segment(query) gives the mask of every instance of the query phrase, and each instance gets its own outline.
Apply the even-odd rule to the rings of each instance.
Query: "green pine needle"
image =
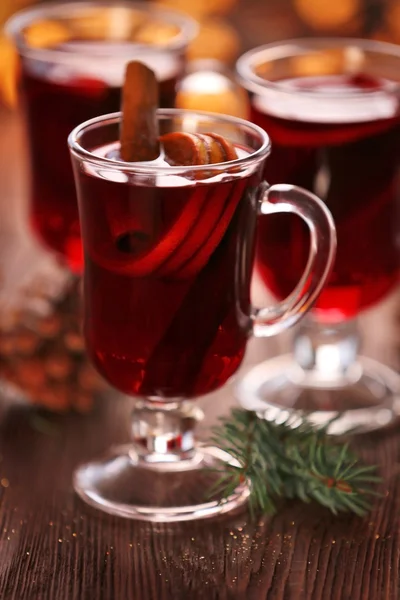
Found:
[[[228,497],[241,482],[247,481],[250,487],[250,510],[252,514],[259,512],[273,514],[276,509],[276,501],[280,498],[299,499],[306,503],[314,501],[329,509],[335,515],[341,512],[350,512],[362,517],[370,510],[373,496],[379,496],[372,487],[381,481],[376,475],[376,466],[363,466],[348,446],[327,433],[329,424],[323,428],[312,425],[306,417],[290,416],[284,423],[274,423],[261,418],[254,412],[234,408],[230,417],[222,419],[221,424],[213,430],[212,442],[232,456],[240,466],[228,465],[220,478],[213,487],[213,492],[219,491],[223,497]]]

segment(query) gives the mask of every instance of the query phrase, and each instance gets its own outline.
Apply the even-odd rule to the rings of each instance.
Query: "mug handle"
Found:
[[[310,236],[310,252],[305,270],[297,286],[289,296],[273,307],[267,308],[253,308],[253,334],[257,337],[267,337],[276,335],[298,322],[310,309],[318,297],[331,271],[336,253],[336,231],[332,215],[323,202],[315,195],[307,190],[297,186],[284,184],[278,184],[270,186],[264,183],[259,210],[259,215],[267,215],[284,212],[295,214],[303,219],[309,228]]]

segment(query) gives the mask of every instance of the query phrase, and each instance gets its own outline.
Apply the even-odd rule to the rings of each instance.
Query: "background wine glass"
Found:
[[[251,96],[252,120],[268,131],[272,141],[271,160],[266,164],[265,175],[269,184],[281,180],[306,187],[320,196],[333,213],[338,233],[338,252],[331,276],[310,317],[301,324],[295,336],[293,347],[294,354],[261,365],[244,378],[237,392],[246,405],[255,401],[272,408],[272,415],[291,408],[313,411],[315,420],[325,421],[339,412],[344,416],[333,425],[336,431],[358,426],[364,429],[378,428],[396,418],[391,403],[399,385],[397,376],[384,366],[358,356],[359,339],[355,320],[359,314],[384,298],[399,284],[399,211],[400,125],[400,51],[397,46],[369,41],[345,39],[303,39],[273,44],[250,51],[237,62],[239,77]],[[257,271],[266,286],[277,299],[288,295],[306,264],[310,237],[299,220],[291,216],[278,215],[260,219],[257,248]]]
[[[80,123],[95,116],[120,109],[120,93],[126,63],[133,58],[139,59],[153,68],[160,83],[160,101],[162,106],[173,107],[175,98],[175,87],[184,70],[186,47],[197,31],[195,22],[188,16],[144,2],[133,3],[123,1],[89,0],[84,2],[58,2],[40,5],[15,13],[6,24],[6,31],[14,41],[19,52],[21,67],[21,83],[27,120],[31,168],[31,195],[30,218],[34,231],[44,243],[66,261],[70,269],[79,274],[82,267],[82,252],[77,205],[69,156],[65,141],[72,129]]]

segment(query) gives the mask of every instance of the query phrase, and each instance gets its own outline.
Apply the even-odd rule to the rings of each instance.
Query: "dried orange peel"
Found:
[[[174,132],[163,135],[160,139],[165,153],[165,159],[169,164],[177,166],[189,166],[213,164],[234,160],[237,158],[237,154],[233,146],[226,139],[219,135],[214,133],[204,133],[206,134],[179,132]]]

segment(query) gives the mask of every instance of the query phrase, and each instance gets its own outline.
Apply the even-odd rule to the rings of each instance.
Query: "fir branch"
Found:
[[[236,459],[239,466],[228,465],[212,490],[219,491],[223,497],[228,497],[239,484],[247,481],[250,486],[250,512],[274,513],[276,509],[276,501],[280,498],[288,498],[299,499],[304,502],[315,501],[329,509],[332,513],[351,512],[362,517],[370,510],[372,497],[378,495],[372,487],[381,481],[376,475],[376,466],[363,466],[346,443],[340,443],[338,439],[327,434],[328,426],[317,427],[310,423],[305,416],[293,415],[288,417],[286,421],[281,423],[271,422],[260,417],[255,412],[238,409],[234,409],[229,417],[222,420],[220,425],[213,429],[212,442]]]

